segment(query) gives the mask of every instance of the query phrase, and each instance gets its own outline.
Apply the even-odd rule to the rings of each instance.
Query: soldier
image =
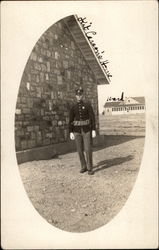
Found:
[[[75,139],[77,151],[80,159],[81,167],[80,173],[85,173],[88,169],[88,174],[92,175],[94,173],[92,169],[92,137],[96,137],[95,122],[95,118],[94,113],[92,107],[89,103],[83,102],[83,90],[80,86],[80,88],[76,89],[75,93],[76,95],[77,103],[71,108],[70,112],[69,127],[70,139],[73,140]],[[86,158],[85,160],[84,150],[86,154]]]

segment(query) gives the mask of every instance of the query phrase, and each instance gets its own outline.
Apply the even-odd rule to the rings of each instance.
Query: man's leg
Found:
[[[83,131],[84,146],[85,151],[86,155],[87,164],[87,168],[90,173],[93,173],[92,168],[92,139],[91,134],[90,132],[84,133]]]
[[[85,172],[87,168],[86,166],[86,162],[84,154],[83,139],[83,138],[82,134],[78,133],[74,133],[75,137],[76,146],[80,161],[81,165],[81,172]]]

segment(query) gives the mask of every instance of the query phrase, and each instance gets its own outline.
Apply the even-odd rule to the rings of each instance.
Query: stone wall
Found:
[[[40,147],[57,143],[64,142],[69,140],[68,126],[69,116],[69,110],[75,99],[74,91],[78,85],[82,85],[85,90],[85,96],[92,104],[96,116],[97,130],[99,126],[98,121],[98,108],[97,83],[93,73],[87,64],[81,52],[78,48],[68,28],[63,19],[52,26],[43,34],[34,47],[28,60],[24,70],[19,89],[17,100],[15,116],[15,139],[16,151]]]

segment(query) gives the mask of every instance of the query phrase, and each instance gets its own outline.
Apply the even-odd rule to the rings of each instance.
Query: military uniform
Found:
[[[76,145],[81,165],[81,172],[85,172],[87,169],[91,174],[92,172],[92,130],[95,130],[95,116],[92,107],[89,103],[84,102],[80,100],[72,107],[70,111],[69,128],[69,132],[74,134],[75,138]],[[76,89],[76,94],[82,94],[83,90],[79,89],[77,91]],[[84,150],[86,154],[86,159],[85,161]]]

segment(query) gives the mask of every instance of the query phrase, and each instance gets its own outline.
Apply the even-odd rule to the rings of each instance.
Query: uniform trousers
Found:
[[[76,146],[80,161],[81,165],[81,169],[88,169],[88,171],[92,170],[92,139],[91,132],[84,132],[82,129],[81,132],[82,133],[74,132],[75,138]],[[85,160],[85,156],[86,155],[86,158]],[[85,155],[84,155],[84,153],[85,151]]]

